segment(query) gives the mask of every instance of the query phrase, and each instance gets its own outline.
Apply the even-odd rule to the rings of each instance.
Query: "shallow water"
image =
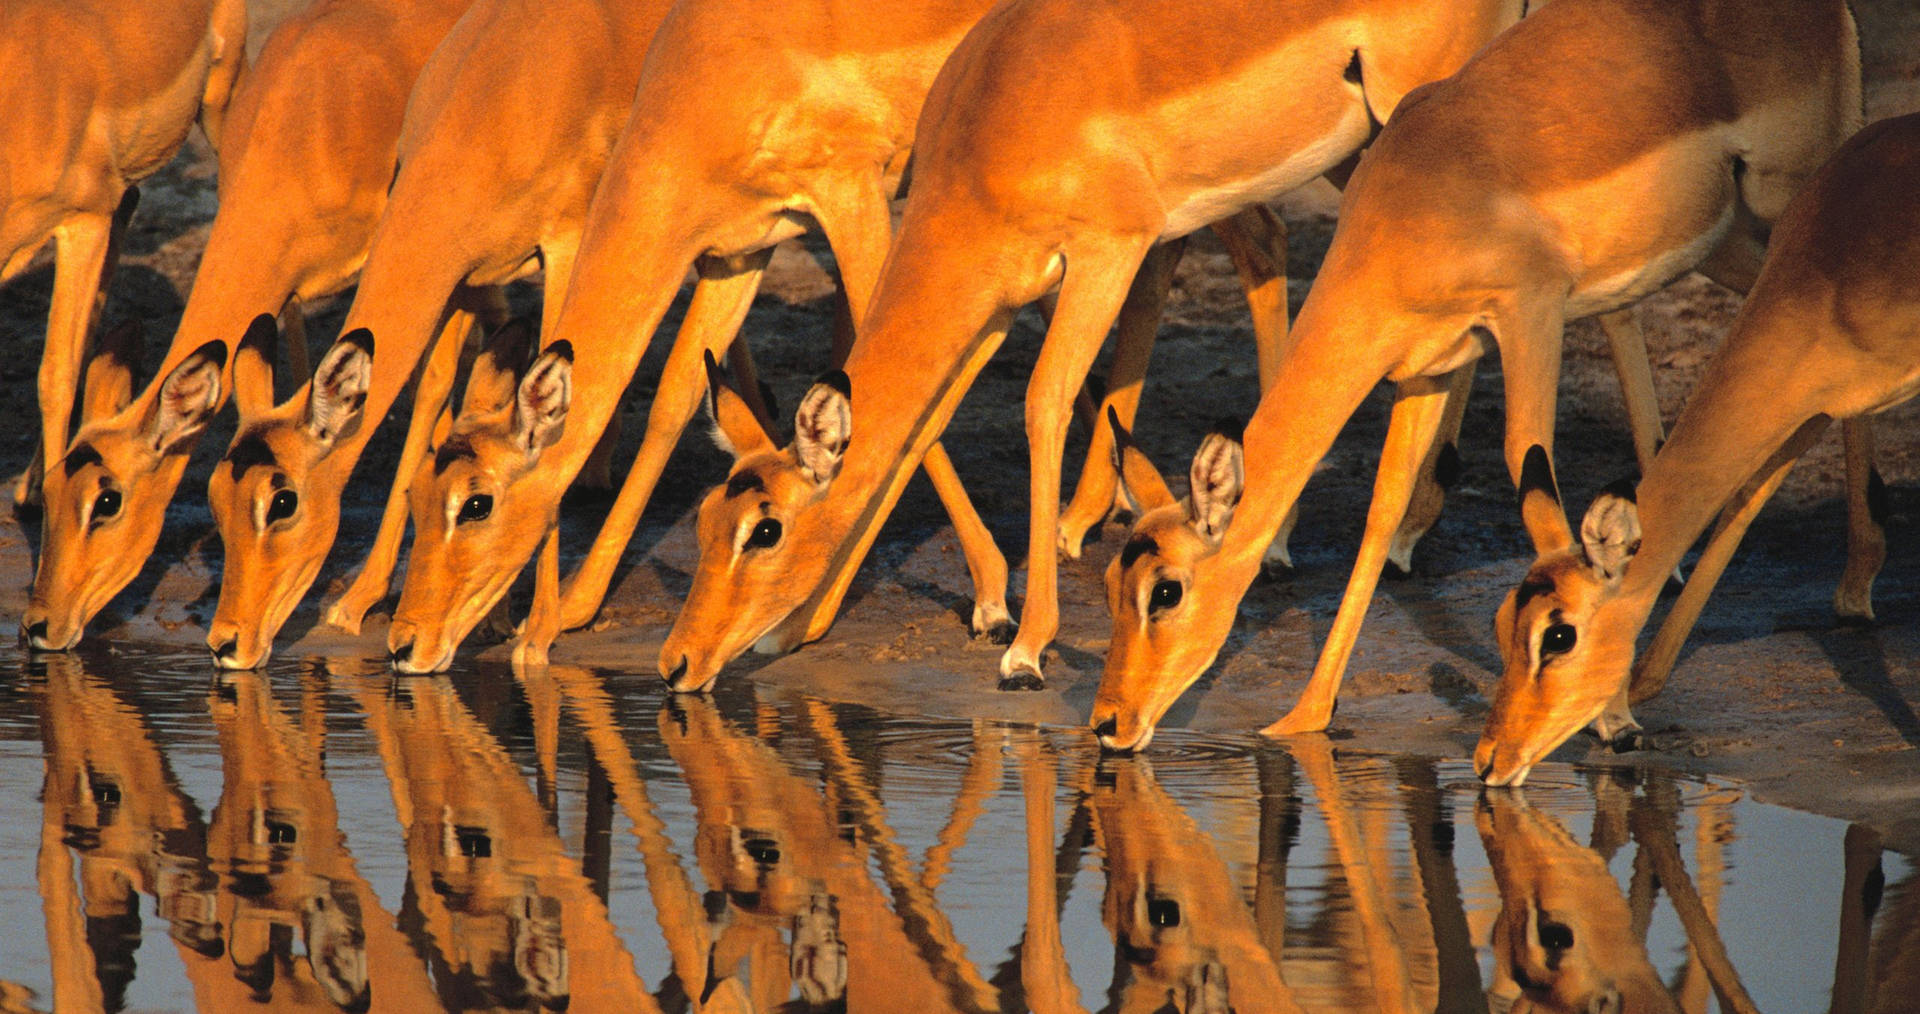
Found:
[[[1611,989],[1628,1010],[1910,1010],[1920,992],[1920,899],[1908,860],[1880,850],[1866,830],[1753,802],[1732,786],[1541,765],[1525,791],[1482,791],[1464,762],[1350,755],[1321,738],[1282,746],[1163,732],[1146,758],[1102,758],[1082,731],[895,717],[733,681],[716,697],[665,699],[658,679],[560,667],[523,679],[500,667],[397,680],[365,660],[277,662],[268,673],[215,677],[200,656],[125,648],[0,662],[0,973],[0,1010],[492,1010],[805,1010],[810,1003],[859,1011],[1502,1010],[1522,993],[1540,1009],[1582,1010]]]

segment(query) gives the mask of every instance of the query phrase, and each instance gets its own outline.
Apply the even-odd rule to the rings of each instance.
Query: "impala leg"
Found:
[[[512,651],[512,661],[515,666],[546,665],[550,648],[560,631],[559,592],[559,539],[557,525],[550,528],[538,552],[533,600],[530,612],[522,627]]]
[[[1611,704],[1599,721],[1605,722],[1625,714],[1628,702],[1638,703],[1654,696],[1664,686],[1683,644],[1704,605],[1754,517],[1782,483],[1798,459],[1825,428],[1829,420],[1823,415],[1803,425],[1756,473],[1753,479],[1725,507],[1688,580],[1650,645],[1635,663],[1630,688]]]
[[[855,175],[815,180],[815,214],[836,256],[846,300],[857,330],[876,289],[891,240],[891,216],[881,179]],[[921,464],[954,525],[974,586],[974,606],[970,622],[970,634],[1004,644],[1011,637],[1013,622],[1006,604],[1007,563],[971,502],[943,446],[936,441],[923,456]],[[844,358],[841,350],[836,348],[836,363]]]
[[[1119,312],[1114,357],[1109,371],[1106,395],[1095,418],[1086,459],[1073,496],[1058,525],[1058,551],[1069,559],[1079,559],[1086,534],[1105,519],[1117,492],[1117,474],[1112,462],[1113,436],[1111,426],[1104,423],[1107,409],[1113,411],[1124,426],[1133,427],[1145,375],[1171,281],[1186,245],[1184,237],[1157,246],[1148,253],[1132,283]]]
[[[289,298],[278,317],[287,367],[287,376],[299,378],[311,377],[312,373],[310,362],[304,305],[297,296]],[[263,403],[270,406],[277,403],[277,398],[269,390]]]
[[[1423,463],[1446,415],[1454,384],[1452,375],[1438,378],[1413,378],[1401,383],[1395,399],[1359,555],[1332,627],[1308,685],[1291,712],[1262,731],[1269,736],[1323,731],[1331,720],[1343,674],[1383,567],[1390,542],[1405,516]],[[1452,373],[1471,373],[1474,367],[1470,363]]]
[[[1073,398],[1114,321],[1151,246],[1150,237],[1090,237],[1066,253],[1068,266],[1057,309],[1029,383],[1025,418],[1030,458],[1030,520],[1027,586],[1019,632],[1000,663],[1001,689],[1039,689],[1043,684],[1041,654],[1058,629],[1057,557],[1054,549],[1058,531],[1060,465]]]
[[[366,613],[386,596],[407,524],[408,490],[417,468],[448,404],[463,347],[474,322],[472,313],[457,308],[449,313],[417,378],[407,435],[371,551],[345,592],[325,609],[324,622],[350,634],[359,634]]]
[[[1871,597],[1873,583],[1884,562],[1887,550],[1884,526],[1888,510],[1886,487],[1874,465],[1875,444],[1871,417],[1859,416],[1843,420],[1843,437],[1845,449],[1848,538],[1846,567],[1834,594],[1834,608],[1841,624],[1869,624],[1874,618]]]
[[[1453,372],[1446,410],[1432,445],[1422,459],[1407,514],[1393,536],[1387,552],[1386,576],[1407,577],[1412,575],[1412,554],[1415,546],[1440,518],[1447,492],[1458,478],[1460,463],[1457,446],[1476,367],[1472,365]]]
[[[632,466],[588,554],[571,577],[561,597],[560,629],[576,629],[590,623],[604,598],[614,572],[671,453],[705,393],[704,354],[721,352],[733,343],[758,288],[773,249],[769,248],[729,261],[702,259],[697,266],[701,276],[664,368],[658,390],[649,409],[647,427]]]
[[[92,328],[102,303],[116,254],[117,240],[138,196],[131,189],[122,204],[122,214],[77,216],[54,230],[56,249],[55,281],[38,380],[38,394],[42,426],[38,456],[16,483],[15,508],[39,503],[42,468],[64,457],[78,386]]]

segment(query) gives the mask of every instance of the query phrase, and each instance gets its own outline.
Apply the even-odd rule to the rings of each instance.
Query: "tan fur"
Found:
[[[157,543],[161,521],[184,472],[192,443],[165,457],[145,452],[136,439],[169,372],[211,341],[232,350],[257,314],[301,315],[300,306],[333,294],[352,282],[386,201],[406,98],[423,63],[469,0],[400,3],[395,0],[323,0],[290,17],[273,32],[233,98],[220,151],[220,206],[182,321],[148,388],[133,402],[102,412],[90,400],[80,429],[61,453],[86,445],[102,456],[102,473],[124,500],[118,521],[92,529],[73,523],[97,492],[95,473],[73,482],[62,467],[49,470],[44,489],[46,524],[32,602],[21,625],[49,624],[36,647],[64,647],[78,641],[88,620],[136,576]],[[295,368],[305,373],[305,347],[295,348]],[[303,341],[298,326],[290,328],[289,344]],[[256,396],[271,403],[271,389]],[[243,404],[257,392],[241,391]]]
[[[0,10],[0,107],[8,110],[0,131],[0,283],[17,275],[50,239],[56,246],[55,284],[38,381],[42,444],[16,491],[17,505],[39,499],[39,468],[56,462],[65,448],[82,364],[124,223],[116,214],[131,185],[159,170],[181,146],[197,116],[216,147],[228,99],[244,65],[247,13],[241,0],[202,0],[157,4],[131,0],[14,0]]]
[[[1636,727],[1627,706],[1658,692],[1701,608],[1752,518],[1830,417],[1857,421],[1913,396],[1920,388],[1920,215],[1912,199],[1912,182],[1920,172],[1920,117],[1910,116],[1871,125],[1853,138],[1789,208],[1774,231],[1771,254],[1730,332],[1637,491],[1642,542],[1620,581],[1607,582],[1576,555],[1551,555],[1533,565],[1526,582],[1546,589],[1516,611],[1511,594],[1497,629],[1505,665],[1486,732],[1476,751],[1476,769],[1495,785],[1523,781],[1530,767],[1588,722],[1599,721],[1603,735]],[[1633,649],[1665,578],[1717,514],[1722,518],[1679,599],[1637,666]],[[1546,674],[1527,665],[1528,633],[1554,608],[1579,631],[1580,649]]]
[[[842,471],[817,503],[782,503],[792,548],[749,566],[722,544],[706,540],[691,596],[662,652],[663,673],[687,663],[687,683],[703,683],[764,632],[768,648],[787,649],[824,634],[854,573],[909,475],[1001,339],[1012,311],[1058,286],[1059,302],[1027,395],[1031,483],[1026,611],[1016,641],[1000,663],[1005,686],[1036,686],[1041,653],[1058,625],[1055,589],[1059,464],[1069,403],[1133,284],[1154,242],[1292,188],[1333,167],[1367,140],[1370,115],[1390,111],[1407,89],[1450,71],[1519,12],[1519,4],[1491,3],[1422,8],[1424,19],[1397,5],[1314,3],[1297,9],[1225,4],[1117,10],[1089,0],[1035,0],[998,7],[955,52],[930,91],[916,146],[912,195],[862,336],[850,356],[855,436]],[[1368,86],[1357,87],[1344,76],[1357,51]],[[702,520],[703,533],[732,531],[734,523]]]
[[[1353,410],[1380,379],[1400,384],[1358,562],[1313,676],[1296,706],[1268,734],[1324,730],[1375,583],[1460,376],[1491,343],[1499,346],[1507,391],[1506,460],[1517,484],[1531,448],[1540,447],[1549,479],[1562,324],[1570,316],[1614,310],[1697,263],[1717,271],[1726,250],[1752,252],[1757,225],[1800,186],[1857,121],[1859,89],[1853,25],[1840,0],[1725,3],[1720,0],[1558,0],[1503,35],[1453,77],[1410,95],[1363,159],[1346,192],[1337,234],[1294,331],[1292,350],[1246,432],[1249,488],[1219,552],[1193,560],[1183,610],[1160,619],[1146,637],[1130,616],[1120,614],[1092,721],[1117,725],[1108,746],[1129,749],[1211,662],[1227,633],[1265,545]],[[1522,519],[1542,554],[1570,545],[1573,536],[1550,488],[1534,487],[1522,501]],[[1125,589],[1109,597],[1124,603],[1138,598]]]
[[[283,532],[262,533],[246,514],[215,507],[228,564],[209,646],[235,641],[239,648],[219,663],[252,668],[269,657],[273,636],[319,572],[336,534],[341,495],[361,452],[431,344],[436,350],[422,376],[400,465],[373,549],[357,580],[328,613],[329,621],[356,631],[364,611],[384,597],[405,524],[406,489],[453,383],[454,362],[476,317],[498,317],[499,305],[462,286],[491,286],[544,265],[546,323],[558,313],[587,206],[626,112],[647,44],[669,5],[665,0],[641,2],[484,0],[467,10],[422,71],[408,106],[399,142],[400,169],[371,242],[345,329],[371,328],[376,346],[374,379],[360,432],[330,449],[309,446],[293,456],[306,462],[295,487],[305,508]],[[264,428],[301,443],[286,407],[243,415],[243,428]],[[225,487],[260,481],[215,470],[208,492],[216,504],[238,505],[244,498]],[[501,123],[528,124],[527,131],[498,129]]]

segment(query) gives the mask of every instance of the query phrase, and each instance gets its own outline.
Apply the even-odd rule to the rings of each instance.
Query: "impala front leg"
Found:
[[[515,666],[545,666],[548,662],[549,649],[560,632],[558,557],[559,549],[557,525],[550,527],[538,553],[532,606],[512,650],[512,661]]]
[[[1435,440],[1421,462],[1414,492],[1405,516],[1391,540],[1387,553],[1387,577],[1409,577],[1412,573],[1412,553],[1417,543],[1440,518],[1447,492],[1458,477],[1460,466],[1457,444],[1477,364],[1473,364],[1452,373],[1446,412],[1435,434]]]
[[[570,578],[559,608],[560,629],[577,629],[590,623],[602,604],[616,568],[673,449],[699,405],[706,388],[703,363],[706,353],[720,354],[734,343],[773,252],[770,247],[732,260],[702,259],[697,265],[699,281],[664,368],[648,414],[647,427],[630,470],[588,554]]]
[[[1030,381],[1025,407],[1030,460],[1030,515],[1028,579],[1019,632],[1002,659],[1000,688],[1004,690],[1030,690],[1042,688],[1041,654],[1058,629],[1057,558],[1055,551],[1059,508],[1060,466],[1072,401],[1118,312],[1151,244],[1151,238],[1122,236],[1086,239],[1067,250],[1065,274],[1059,304]]]
[[[1381,573],[1393,537],[1405,517],[1424,461],[1434,444],[1462,372],[1470,378],[1475,364],[1470,363],[1441,378],[1412,378],[1401,383],[1394,405],[1359,554],[1334,622],[1307,687],[1291,712],[1262,731],[1270,736],[1324,731],[1331,719],[1344,672]]]
[[[1886,487],[1874,465],[1873,423],[1870,416],[1857,416],[1843,420],[1843,440],[1845,449],[1848,546],[1846,567],[1834,594],[1834,609],[1842,625],[1867,625],[1874,620],[1871,597],[1873,583],[1886,558],[1885,524],[1888,508]]]
[[[449,314],[417,378],[409,424],[397,470],[384,507],[375,542],[361,568],[345,592],[325,609],[325,623],[357,636],[368,611],[386,597],[407,525],[408,490],[416,469],[449,402],[462,351],[475,320],[471,312],[455,308]]]
[[[1058,552],[1070,559],[1079,559],[1086,535],[1105,518],[1116,497],[1118,475],[1112,463],[1113,429],[1102,421],[1111,410],[1130,431],[1133,426],[1144,380],[1172,278],[1186,246],[1185,236],[1153,247],[1140,266],[1119,313],[1113,359],[1109,370],[1106,395],[1099,409],[1094,413],[1088,452],[1072,499],[1058,526]]]
[[[56,257],[55,282],[38,380],[38,394],[42,423],[40,448],[37,458],[19,480],[15,492],[16,508],[39,503],[42,470],[64,457],[83,363],[91,330],[102,303],[115,258],[118,237],[137,200],[137,192],[129,188],[117,215],[84,215],[69,220],[55,230]]]

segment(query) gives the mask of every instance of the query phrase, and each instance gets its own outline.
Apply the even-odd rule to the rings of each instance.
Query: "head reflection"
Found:
[[[1597,1014],[1680,1011],[1649,959],[1644,941],[1634,933],[1629,905],[1601,855],[1577,843],[1558,819],[1529,805],[1522,790],[1496,790],[1482,795],[1475,820],[1500,894],[1501,908],[1491,936],[1496,968],[1521,991],[1511,1010]]]

